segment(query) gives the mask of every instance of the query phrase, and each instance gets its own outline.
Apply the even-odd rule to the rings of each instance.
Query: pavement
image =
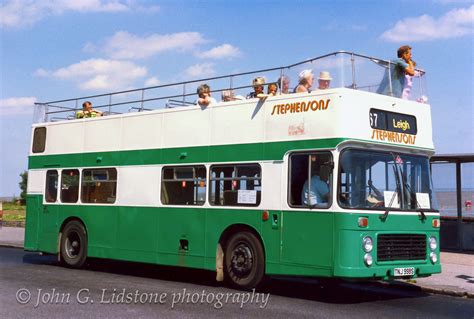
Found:
[[[433,275],[426,278],[418,278],[410,280],[397,280],[394,284],[404,286],[417,286],[423,291],[430,293],[441,294],[461,297],[474,298],[474,254],[464,254],[448,252],[441,252],[442,273]],[[24,240],[24,228],[18,227],[5,227],[0,227],[0,247],[4,247],[23,248]]]

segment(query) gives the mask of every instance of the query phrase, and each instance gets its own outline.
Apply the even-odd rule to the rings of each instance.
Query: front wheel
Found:
[[[265,271],[264,262],[264,254],[262,246],[259,240],[253,233],[245,231],[237,233],[231,236],[226,245],[225,254],[225,263],[226,277],[233,286],[243,289],[249,289],[254,288],[260,284],[264,276]]]
[[[83,224],[76,220],[70,222],[64,227],[61,238],[60,249],[61,259],[65,265],[74,268],[79,268],[83,266],[86,260],[87,256],[87,234]]]

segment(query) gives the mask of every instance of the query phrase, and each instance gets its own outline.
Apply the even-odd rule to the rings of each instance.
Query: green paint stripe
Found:
[[[161,149],[99,152],[54,155],[34,156],[29,156],[29,169],[36,169],[41,168],[114,166],[145,165],[180,163],[235,162],[244,161],[282,160],[285,153],[291,150],[300,150],[313,149],[334,148],[341,143],[345,141],[354,141],[381,145],[386,146],[394,146],[403,147],[428,151],[433,151],[433,149],[394,144],[356,139],[340,138],[331,138],[327,139],[305,140],[263,143],[258,143],[189,147],[185,147]]]
[[[37,156],[29,156],[29,169],[33,169],[55,167],[84,167],[107,166],[148,165],[155,164],[188,163],[224,162],[247,161],[276,160],[282,160],[285,153],[289,150],[302,149],[335,148],[337,145],[346,140],[345,138],[331,138],[329,139],[309,140],[261,143],[208,146],[171,148],[165,149],[139,150],[83,153]]]

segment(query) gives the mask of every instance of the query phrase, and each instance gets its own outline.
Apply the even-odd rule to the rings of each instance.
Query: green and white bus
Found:
[[[354,84],[348,88],[344,83],[326,90],[223,102],[204,108],[184,102],[191,94],[182,91],[183,102],[181,107],[146,109],[142,103],[158,104],[159,98],[144,99],[143,94],[126,113],[113,112],[113,105],[125,105],[120,101],[96,106],[111,109],[108,116],[74,120],[73,113],[86,98],[82,98],[38,104],[49,116],[68,111],[70,119],[46,118],[33,125],[29,162],[25,250],[56,254],[66,266],[80,267],[91,257],[214,270],[218,281],[226,280],[240,288],[256,287],[266,275],[309,276],[383,280],[424,277],[441,272],[439,257],[439,216],[432,187],[429,159],[433,151],[430,105],[365,91]],[[351,63],[340,64],[355,70],[363,60],[372,64],[373,58],[341,51],[323,57],[349,56]],[[306,61],[292,66],[258,71],[254,73],[299,71]],[[307,200],[322,187],[325,191],[313,200]],[[178,84],[188,88],[200,81],[190,81]],[[251,72],[239,75],[251,83]],[[315,69],[322,58],[310,60]],[[220,87],[227,90],[237,76],[232,74],[230,85]],[[76,104],[69,108],[59,105],[63,102]],[[373,67],[383,69],[381,59]],[[178,103],[167,96],[169,106]],[[130,96],[133,91],[118,92]],[[153,89],[169,89],[167,85]]]

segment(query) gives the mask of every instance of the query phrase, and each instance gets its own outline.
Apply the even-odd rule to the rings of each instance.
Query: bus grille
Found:
[[[424,260],[426,257],[426,235],[418,234],[384,234],[378,235],[377,252],[377,257],[378,261],[386,261],[409,260]]]

